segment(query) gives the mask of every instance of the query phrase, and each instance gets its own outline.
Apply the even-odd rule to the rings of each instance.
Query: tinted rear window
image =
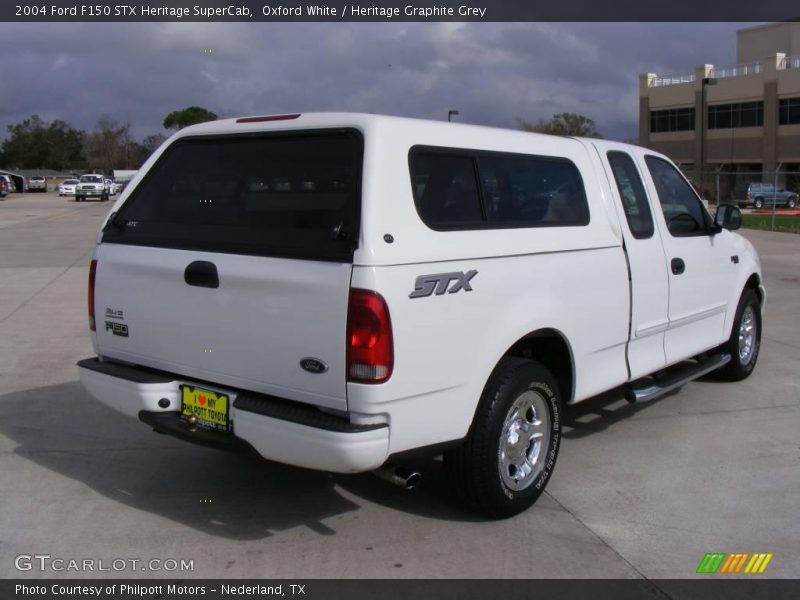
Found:
[[[350,261],[358,238],[360,179],[363,143],[359,134],[351,129],[297,134],[197,137],[180,140],[167,149],[106,228],[103,242],[155,246],[229,253]]]

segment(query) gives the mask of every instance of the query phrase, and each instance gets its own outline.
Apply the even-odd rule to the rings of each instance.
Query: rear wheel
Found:
[[[514,357],[505,357],[496,368],[484,391],[473,423],[467,438],[460,446],[445,453],[445,468],[458,496],[469,506],[493,518],[510,517],[530,507],[543,492],[554,468],[560,445],[560,404],[557,381],[548,370],[536,362]]]
[[[743,293],[738,305],[732,329],[730,339],[719,349],[730,354],[732,358],[730,362],[718,371],[720,377],[729,381],[739,381],[748,377],[752,372],[756,364],[760,350],[761,320],[760,303],[756,294],[752,289],[746,288]]]

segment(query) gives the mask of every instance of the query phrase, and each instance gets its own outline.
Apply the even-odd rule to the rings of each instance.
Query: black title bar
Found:
[[[398,21],[413,22],[456,21],[483,22],[538,22],[545,21],[576,22],[655,22],[659,21],[710,22],[720,21],[738,22],[799,20],[800,10],[796,3],[783,0],[710,0],[702,2],[691,0],[671,0],[667,2],[652,2],[645,0],[490,0],[313,0],[304,3],[293,0],[196,0],[151,2],[87,3],[64,0],[43,0],[0,4],[0,21],[11,22],[149,22],[181,21],[204,22],[386,22]]]
[[[500,598],[504,600],[529,600],[533,598],[556,598],[563,600],[594,598],[612,598],[616,600],[708,599],[741,600],[766,597],[772,600],[796,600],[800,595],[800,585],[797,580],[768,580],[759,578],[733,579],[712,576],[688,580],[466,580],[239,580],[231,579],[209,580],[176,580],[154,579],[127,580],[55,579],[0,580],[0,598],[7,600],[35,599],[40,600],[88,599],[111,600],[219,600],[234,598],[261,599],[281,598],[295,600],[407,600],[411,598],[456,598],[460,600],[482,600],[488,598]]]

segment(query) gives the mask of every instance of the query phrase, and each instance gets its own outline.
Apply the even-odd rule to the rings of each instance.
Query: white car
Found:
[[[270,460],[342,474],[377,470],[409,485],[419,476],[403,468],[409,454],[439,454],[459,496],[471,507],[496,518],[522,512],[541,495],[553,471],[561,444],[563,407],[624,385],[630,402],[652,399],[714,369],[726,380],[744,380],[757,364],[765,296],[759,259],[751,243],[732,231],[741,223],[739,208],[723,205],[713,220],[687,180],[664,155],[621,143],[371,115],[330,113],[255,117],[217,121],[184,128],[148,160],[124,201],[116,203],[98,238],[89,274],[89,320],[95,357],[79,362],[80,380],[93,397],[159,431],[218,448],[251,447]]]
[[[118,192],[118,187],[119,187],[117,183],[110,179],[105,179],[105,184],[109,194],[112,195],[116,195]]]
[[[59,186],[59,196],[75,196],[76,190],[79,180],[75,179],[67,179],[62,182]]]

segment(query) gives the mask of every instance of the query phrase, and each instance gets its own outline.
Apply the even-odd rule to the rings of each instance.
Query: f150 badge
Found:
[[[124,337],[128,337],[128,326],[123,323],[114,322],[110,321],[105,321],[105,327],[106,331],[111,331],[113,335],[118,336]]]
[[[446,293],[455,293],[463,289],[466,292],[473,291],[469,281],[478,273],[477,269],[466,272],[452,272],[417,276],[415,283],[415,289],[409,296],[410,299],[416,298],[427,297],[433,294],[438,295],[442,295]],[[455,282],[451,287],[450,282]]]

